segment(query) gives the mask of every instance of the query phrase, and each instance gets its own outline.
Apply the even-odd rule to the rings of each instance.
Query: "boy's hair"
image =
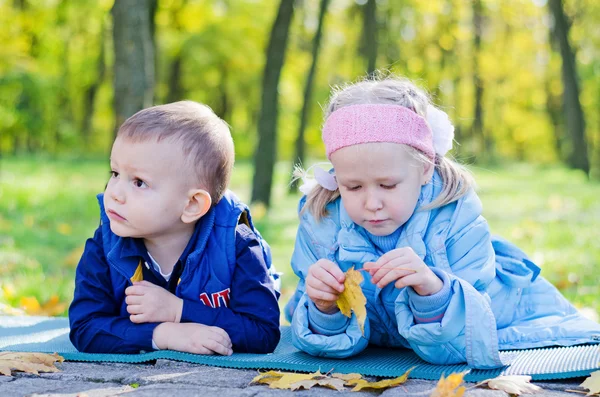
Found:
[[[182,101],[156,106],[141,110],[129,118],[120,127],[116,136],[139,142],[151,139],[156,139],[158,143],[166,138],[180,142],[188,169],[192,170],[195,181],[210,194],[213,206],[219,202],[228,186],[234,162],[234,145],[228,125],[213,112],[208,106],[191,101]]]
[[[426,116],[427,108],[431,101],[426,92],[416,86],[407,79],[397,77],[393,76],[368,78],[358,82],[335,87],[324,112],[325,121],[335,111],[346,106],[368,104],[385,104],[403,106],[410,109],[422,117]],[[475,184],[471,174],[465,167],[446,157],[435,154],[434,165],[442,180],[443,186],[441,194],[432,202],[418,210],[427,210],[443,206],[459,199],[466,194]],[[327,215],[326,205],[334,201],[340,196],[339,189],[332,191],[328,190],[317,184],[307,195],[306,204],[302,211],[307,210],[318,220]],[[407,145],[412,154],[421,162],[432,162],[424,153]]]

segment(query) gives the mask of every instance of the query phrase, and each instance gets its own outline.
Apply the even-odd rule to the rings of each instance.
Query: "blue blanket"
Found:
[[[274,369],[292,371],[313,372],[317,370],[347,373],[354,372],[372,376],[391,377],[400,376],[410,368],[415,367],[410,374],[411,378],[438,380],[443,373],[447,375],[454,372],[470,371],[465,377],[466,381],[474,382],[495,377],[499,375],[531,375],[534,380],[558,379],[585,376],[600,368],[600,349],[598,345],[585,345],[570,347],[560,347],[501,352],[501,356],[511,355],[512,364],[508,367],[492,370],[472,370],[466,365],[433,365],[421,360],[412,350],[396,349],[384,349],[371,347],[356,357],[342,360],[313,357],[297,350],[291,343],[291,333],[289,327],[282,327],[282,338],[275,352],[267,355],[258,354],[236,353],[229,357],[217,356],[207,356],[171,351],[156,351],[138,354],[99,354],[81,353],[76,350],[68,338],[69,327],[68,318],[30,317],[14,317],[0,316],[0,351],[14,351],[57,352],[67,360],[75,361],[141,363],[159,359],[168,359],[222,367],[246,369]]]

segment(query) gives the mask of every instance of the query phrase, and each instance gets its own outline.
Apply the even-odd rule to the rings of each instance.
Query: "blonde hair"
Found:
[[[324,120],[328,118],[330,114],[339,109],[346,106],[362,104],[392,104],[406,107],[414,111],[422,117],[426,117],[427,108],[431,101],[427,93],[413,84],[410,80],[394,76],[368,78],[358,82],[335,87],[327,105],[324,109]],[[434,165],[440,176],[443,184],[442,191],[435,200],[417,210],[428,210],[440,207],[453,202],[464,196],[474,187],[475,183],[471,173],[463,166],[447,157],[436,155]],[[326,206],[340,197],[339,189],[330,191],[317,184],[307,195],[306,203],[302,211],[308,210],[318,221],[323,217],[327,216]],[[430,159],[424,154],[416,149],[409,147],[411,153],[420,161],[424,163],[431,163]],[[296,177],[301,173],[297,172]]]
[[[159,142],[165,139],[172,139],[178,141],[181,145],[186,164],[193,172],[193,178],[210,194],[213,205],[217,204],[222,197],[228,186],[234,163],[234,145],[228,125],[213,112],[208,106],[191,101],[181,101],[173,103],[151,107],[140,111],[129,118],[120,126],[117,136],[138,142],[154,139]]]

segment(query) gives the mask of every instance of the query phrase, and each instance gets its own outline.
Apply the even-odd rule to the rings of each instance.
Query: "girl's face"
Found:
[[[422,185],[426,184],[433,172],[433,166],[418,160],[405,145],[390,143],[367,143],[345,147],[331,154],[331,161],[334,167],[343,205],[353,221],[364,228],[370,233],[377,236],[385,236],[391,234],[406,222],[413,214],[420,194]]]

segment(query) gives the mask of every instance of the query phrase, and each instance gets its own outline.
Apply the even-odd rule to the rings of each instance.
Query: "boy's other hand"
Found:
[[[232,344],[229,335],[222,328],[195,323],[162,323],[155,328],[153,334],[153,339],[159,349],[167,349],[197,354],[205,354],[207,355],[218,354],[227,356],[232,354]]]
[[[319,310],[324,313],[331,314],[338,310],[336,303],[340,295],[344,290],[345,275],[336,263],[325,259],[321,259],[309,267],[308,274],[306,278],[306,291],[308,296]]]
[[[127,307],[127,310],[130,315],[130,320],[134,323],[161,322],[173,322],[177,323],[180,321],[183,307],[183,300],[161,287],[146,281],[136,282],[125,290]]]

